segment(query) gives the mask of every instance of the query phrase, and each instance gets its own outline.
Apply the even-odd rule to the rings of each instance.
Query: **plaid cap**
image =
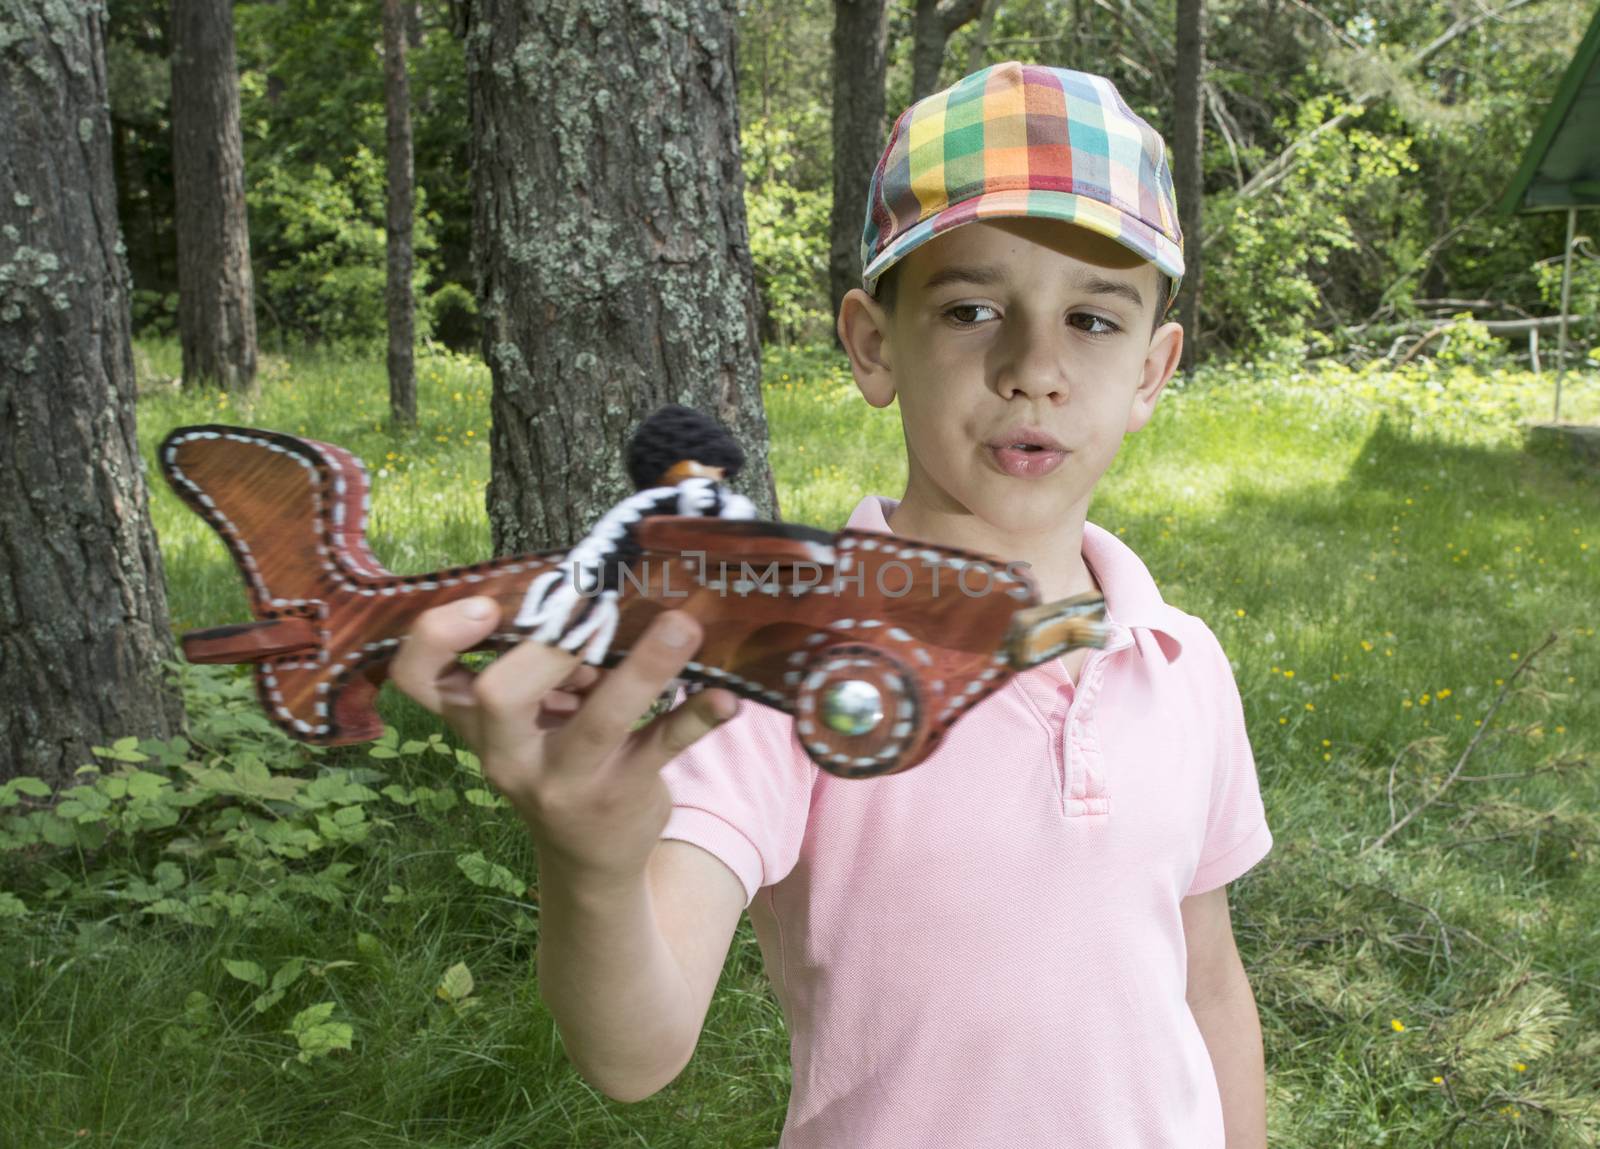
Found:
[[[861,250],[864,289],[875,296],[878,279],[887,268],[940,232],[977,219],[1023,215],[1071,222],[1118,242],[1148,260],[1172,279],[1167,307],[1175,298],[1185,267],[1173,181],[1162,136],[1131,111],[1109,79],[1080,71],[1008,61],[981,70],[913,104],[898,118],[872,178]]]

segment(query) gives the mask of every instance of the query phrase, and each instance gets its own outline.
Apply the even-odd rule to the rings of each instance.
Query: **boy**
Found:
[[[849,522],[1027,562],[1046,602],[1098,587],[1114,629],[1110,645],[1025,671],[952,728],[937,751],[911,772],[844,781],[812,767],[784,714],[708,689],[631,735],[628,728],[694,651],[698,625],[669,611],[619,666],[600,676],[565,653],[528,642],[474,679],[453,660],[495,625],[459,604],[424,615],[392,670],[400,686],[459,727],[530,827],[540,857],[540,988],[579,1071],[614,1099],[642,1099],[672,1081],[691,1056],[741,909],[748,908],[791,1034],[794,1075],[783,1149],[939,1146],[1248,1149],[1265,1145],[1264,1069],[1256,1006],[1234,946],[1224,888],[1271,849],[1229,660],[1203,622],[1163,603],[1148,571],[1128,547],[1084,518],[1094,488],[1126,434],[1144,427],[1180,356],[1182,328],[1161,322],[1184,268],[1164,145],[1102,77],[1012,62],[983,70],[915,105],[899,118],[874,178],[864,243],[864,288],[843,300],[837,326],[861,393],[875,407],[899,399],[909,463],[903,498],[863,497]]]

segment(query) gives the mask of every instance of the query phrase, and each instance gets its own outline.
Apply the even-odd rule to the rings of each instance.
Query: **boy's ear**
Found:
[[[842,298],[836,327],[839,339],[848,357],[857,386],[868,403],[877,408],[887,407],[894,400],[895,390],[892,366],[892,348],[889,338],[889,317],[880,304],[860,288],[853,288]]]
[[[1153,415],[1160,393],[1175,371],[1181,358],[1185,330],[1176,322],[1166,322],[1154,332],[1141,369],[1141,379],[1131,408],[1126,433],[1133,433],[1143,428]]]

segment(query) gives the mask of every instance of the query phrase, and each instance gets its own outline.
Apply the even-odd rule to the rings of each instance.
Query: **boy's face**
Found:
[[[910,466],[906,501],[920,515],[971,513],[1005,534],[1055,530],[1069,513],[1084,517],[1094,486],[1111,464],[1125,435],[1144,427],[1181,354],[1182,328],[1174,322],[1156,327],[1158,269],[1120,244],[1078,227],[1042,218],[1005,218],[962,224],[909,253],[897,268],[897,298],[892,315],[860,289],[847,293],[837,326],[866,400],[880,408],[899,398]],[[1031,432],[1056,444],[1042,449],[1013,446]]]

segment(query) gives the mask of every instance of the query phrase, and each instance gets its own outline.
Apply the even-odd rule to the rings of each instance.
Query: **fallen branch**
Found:
[[[1411,300],[1415,306],[1426,309],[1459,311],[1464,310],[1480,311],[1485,310],[1497,310],[1513,312],[1524,318],[1531,318],[1526,310],[1514,303],[1505,301],[1486,299],[1430,298],[1418,297]]]
[[[1418,319],[1390,324],[1362,324],[1340,328],[1341,333],[1348,337],[1359,337],[1375,340],[1424,334],[1457,326],[1466,321],[1459,319]],[[1561,321],[1559,315],[1535,318],[1508,320],[1470,320],[1485,328],[1490,334],[1498,336],[1524,336],[1534,330],[1545,331],[1558,329]],[[1567,316],[1569,330],[1592,325],[1597,321],[1595,316],[1575,314]]]
[[[1397,821],[1392,822],[1389,828],[1373,842],[1359,852],[1358,856],[1364,857],[1375,852],[1382,847],[1420,814],[1431,806],[1459,780],[1468,761],[1490,729],[1491,721],[1517,680],[1532,664],[1535,658],[1557,641],[1559,635],[1553,631],[1537,648],[1524,655],[1502,686],[1480,722],[1476,731],[1448,776],[1436,789]]]
[[[1457,326],[1453,323],[1448,323],[1435,328],[1419,338],[1398,362],[1395,367],[1403,367],[1420,353],[1421,349],[1434,339]]]
[[[1358,889],[1368,890],[1426,913],[1439,925],[1443,947],[1448,958],[1450,950],[1446,935],[1452,933],[1471,942],[1508,965],[1517,966],[1517,958],[1482,938],[1466,927],[1446,922],[1435,910],[1424,904],[1408,898],[1381,884],[1363,881],[1345,882],[1333,877],[1332,882],[1347,894],[1352,894]],[[1569,984],[1593,991],[1600,991],[1600,983],[1589,981],[1567,971],[1553,970],[1539,970],[1542,975],[1565,981]],[[1327,940],[1337,940],[1335,935]]]

